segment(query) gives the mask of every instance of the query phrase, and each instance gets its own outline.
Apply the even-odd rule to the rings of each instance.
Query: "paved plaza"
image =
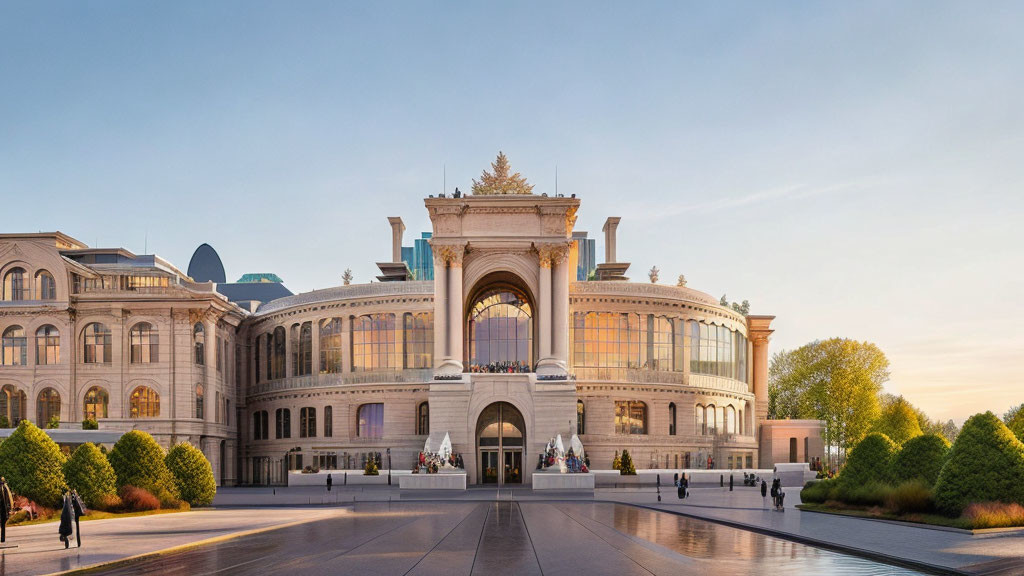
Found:
[[[659,503],[653,488],[609,490],[555,495],[523,490],[474,489],[455,493],[410,493],[387,487],[322,489],[310,488],[221,489],[214,510],[83,523],[84,547],[65,551],[56,538],[56,523],[11,528],[9,538],[20,546],[0,554],[0,576],[58,573],[136,557],[141,560],[104,567],[99,573],[225,574],[330,573],[391,574],[554,574],[587,572],[597,574],[747,574],[770,573],[891,574],[926,572],[980,574],[1024,574],[1024,533],[1017,531],[974,534],[803,512],[793,508],[799,493],[791,490],[787,512],[767,511],[757,490],[697,488],[683,504],[667,489]]]

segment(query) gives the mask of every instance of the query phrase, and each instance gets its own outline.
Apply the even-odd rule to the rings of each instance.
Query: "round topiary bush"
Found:
[[[65,457],[58,446],[45,432],[26,420],[22,420],[15,431],[0,446],[0,475],[6,478],[12,492],[45,507],[53,508],[58,506],[67,487],[62,469]]]
[[[183,442],[174,446],[167,455],[166,464],[173,476],[180,498],[192,506],[210,506],[216,494],[216,485],[211,464],[201,451],[187,442]]]
[[[177,492],[172,475],[166,466],[164,451],[151,435],[142,431],[134,430],[123,435],[118,441],[108,455],[108,459],[116,474],[118,487],[132,486],[146,490],[162,501],[176,499]]]
[[[631,457],[628,451],[624,449],[622,453],[620,467],[620,475],[636,475],[637,473]]]
[[[935,484],[934,497],[938,509],[947,514],[956,515],[970,504],[980,502],[999,502],[1024,504],[1024,446],[1005,425],[991,411],[981,414],[977,414],[968,419],[952,447]]]
[[[896,446],[886,435],[878,433],[871,433],[862,440],[851,450],[846,463],[840,474],[840,484],[846,488],[871,484],[885,484],[891,482],[890,474],[892,461],[896,451]]]
[[[892,478],[894,482],[901,483],[912,480],[921,480],[929,486],[934,484],[944,463],[950,448],[950,443],[943,437],[933,434],[928,434],[915,437],[907,441],[893,460]]]
[[[65,479],[69,488],[75,489],[86,505],[91,508],[102,508],[108,505],[112,497],[117,496],[116,475],[107,458],[94,443],[85,443],[78,447],[63,467]]]

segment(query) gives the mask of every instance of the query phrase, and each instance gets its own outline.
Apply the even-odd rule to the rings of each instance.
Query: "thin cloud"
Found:
[[[793,185],[763,190],[739,196],[721,196],[712,200],[686,204],[645,204],[638,206],[634,203],[633,207],[628,212],[628,217],[632,220],[660,220],[674,218],[687,214],[707,214],[765,203],[796,200],[819,196],[844,193],[857,189],[863,189],[865,185],[861,183],[846,183],[827,186]]]

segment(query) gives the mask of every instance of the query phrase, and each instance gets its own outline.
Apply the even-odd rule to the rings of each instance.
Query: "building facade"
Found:
[[[251,295],[239,296],[241,307],[219,291],[216,282],[198,283],[155,256],[136,256],[124,250],[92,250],[63,234],[0,235],[2,366],[0,370],[0,413],[13,422],[27,417],[43,427],[55,415],[65,427],[95,417],[102,428],[147,430],[166,446],[187,439],[204,449],[221,483],[281,483],[288,471],[311,466],[332,469],[361,469],[367,455],[381,452],[395,469],[409,469],[428,440],[436,447],[446,433],[465,462],[469,483],[528,483],[546,442],[578,432],[594,469],[608,469],[617,451],[629,449],[638,468],[751,468],[770,465],[782,453],[779,433],[771,450],[760,451],[767,410],[768,345],[773,316],[741,316],[709,295],[690,288],[627,281],[614,257],[616,217],[606,227],[606,281],[579,281],[580,239],[573,229],[581,200],[528,193],[427,198],[433,278],[341,286],[254,303]],[[803,462],[822,454],[816,423],[798,422],[784,430],[806,448],[788,455]],[[392,218],[394,260],[403,259],[400,219]]]

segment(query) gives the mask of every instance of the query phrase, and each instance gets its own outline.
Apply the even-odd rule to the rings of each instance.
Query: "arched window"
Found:
[[[25,393],[19,390],[12,385],[5,385],[0,390],[0,425],[5,419],[8,427],[15,427],[19,422],[25,418],[25,413],[27,401]]]
[[[36,293],[39,300],[56,300],[56,284],[52,275],[44,270],[37,272],[35,277],[36,281],[35,286]]]
[[[696,421],[695,432],[701,435],[707,435],[707,426],[705,417],[706,415],[705,410],[705,406],[698,404],[695,407],[695,413]]]
[[[312,438],[316,437],[316,409],[311,407],[300,408],[300,438]]]
[[[585,427],[586,423],[585,416],[585,408],[584,404],[582,400],[577,400],[576,409],[577,407],[577,434],[581,435],[585,434]]]
[[[342,373],[344,350],[342,344],[343,318],[332,318],[321,321],[320,326],[319,352],[320,358],[320,373]]]
[[[312,371],[312,322],[306,322],[300,325],[293,326],[293,338],[292,342],[293,362],[293,367],[294,375],[299,376],[309,375]]]
[[[27,340],[24,329],[20,326],[9,326],[3,333],[0,342],[0,364],[7,366],[22,366],[27,364]]]
[[[195,418],[201,420],[205,419],[205,393],[204,386],[200,383],[195,386]]]
[[[198,365],[205,365],[205,342],[206,338],[205,329],[202,323],[195,323],[193,330],[194,364]]]
[[[273,333],[274,337],[273,348],[273,379],[280,379],[285,377],[286,343],[286,332],[284,327],[278,326]]]
[[[429,435],[429,406],[428,402],[422,402],[418,405],[417,412],[417,428],[416,433],[419,435]]]
[[[394,314],[372,314],[352,318],[352,371],[394,370],[400,366],[396,348],[396,322]]]
[[[470,348],[469,352],[471,369],[489,369],[495,365],[511,364],[514,368],[521,367],[532,371],[532,346],[532,308],[524,293],[510,288],[501,288],[485,292],[478,297],[470,309],[468,331]]]
[[[324,409],[324,437],[333,437],[333,410],[332,406],[326,406]]]
[[[421,313],[417,314],[405,313],[404,318],[404,367],[409,369],[420,368],[432,368],[433,338],[433,313]]]
[[[53,325],[44,325],[37,329],[36,334],[36,365],[53,365],[60,363],[60,340],[58,331]]]
[[[254,383],[260,383],[261,361],[261,352],[260,354],[261,337],[257,336],[254,341],[253,349],[254,355]]]
[[[265,334],[265,352],[266,372],[265,377],[268,381],[274,379],[273,369],[274,363],[273,359],[274,347],[274,336],[272,332]]]
[[[129,415],[132,418],[155,418],[159,416],[160,408],[159,394],[154,390],[146,386],[139,386],[132,391],[129,401],[130,412]]]
[[[133,327],[130,332],[130,363],[151,363],[159,361],[158,347],[159,339],[158,333],[149,322],[140,322]]]
[[[362,404],[358,410],[358,421],[357,436],[361,438],[383,438],[383,403]]]
[[[47,426],[51,418],[55,417],[60,418],[60,411],[61,399],[59,393],[54,389],[49,387],[42,390],[37,397],[37,425],[41,427]]]
[[[276,439],[291,438],[290,419],[290,409],[284,408],[280,408],[276,410]]]
[[[83,342],[83,359],[84,363],[110,363],[112,351],[111,342],[111,332],[104,324],[98,323],[92,323],[87,325],[84,331]]]
[[[669,403],[669,435],[676,435],[676,418],[677,412],[675,403]]]
[[[4,276],[3,282],[2,299],[5,301],[21,301],[30,299],[30,287],[26,273],[24,269],[20,267],[16,267],[9,270]]]
[[[109,396],[106,390],[97,386],[93,386],[85,393],[83,404],[83,418],[96,420],[108,417],[108,412]]]
[[[638,401],[617,401],[615,404],[615,428],[617,434],[630,435],[641,435],[646,434],[647,411],[645,403]]]
[[[725,408],[725,434],[736,434],[736,411],[734,407],[730,405]]]
[[[708,405],[705,411],[707,424],[708,433],[712,435],[717,434],[717,413],[715,405]]]

